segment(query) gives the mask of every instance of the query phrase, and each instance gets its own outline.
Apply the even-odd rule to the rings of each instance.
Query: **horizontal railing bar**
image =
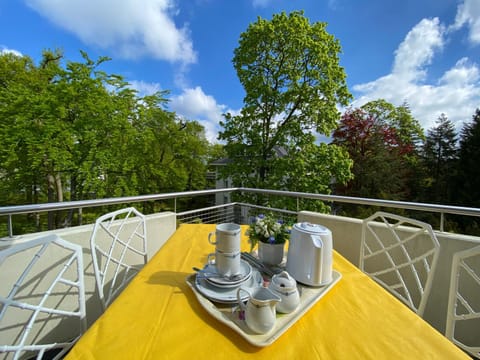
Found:
[[[177,216],[183,216],[188,215],[193,213],[197,213],[201,211],[206,211],[218,209],[222,208],[231,207],[235,206],[237,203],[233,202],[235,203],[231,203],[218,205],[208,207],[204,207],[200,209],[197,209],[180,212],[177,213]]]
[[[471,216],[480,216],[480,208],[476,208],[446,205],[386,200],[343,196],[274,190],[246,188],[226,188],[224,189],[215,189],[147,195],[101,199],[72,201],[64,202],[21,205],[0,207],[0,216],[19,214],[36,213],[52,211],[111,205],[138,202],[155,201],[183,197],[191,197],[216,194],[220,193],[237,192],[259,193],[264,194],[291,197],[299,197],[307,199],[313,199],[331,202],[335,202],[405,209]]]
[[[257,193],[293,197],[299,197],[309,199],[315,199],[330,202],[337,202],[364,205],[386,207],[433,212],[440,213],[445,213],[469,216],[480,216],[480,208],[465,207],[457,206],[433,204],[412,202],[408,202],[376,199],[344,196],[319,194],[276,190],[271,190],[247,188],[238,188],[237,191],[243,191],[251,193]]]
[[[142,195],[126,197],[74,201],[49,203],[10,206],[0,207],[0,216],[5,215],[20,214],[46,212],[51,211],[103,206],[128,203],[153,201],[183,197],[191,197],[236,191],[238,188],[230,188],[226,189],[214,189],[195,191],[168,193],[148,195]]]
[[[264,210],[271,212],[276,212],[285,213],[291,215],[296,215],[299,213],[298,212],[285,209],[282,209],[269,207],[257,205],[246,203],[236,203],[236,205],[252,208]]]

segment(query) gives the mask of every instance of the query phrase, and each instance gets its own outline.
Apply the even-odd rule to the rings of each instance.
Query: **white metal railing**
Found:
[[[341,203],[411,210],[436,213],[440,214],[440,231],[444,230],[445,214],[451,214],[467,216],[480,217],[480,208],[475,208],[456,206],[375,199],[321,194],[275,190],[244,188],[226,188],[195,191],[169,193],[89,200],[37,204],[0,207],[0,217],[7,216],[7,228],[8,236],[13,237],[12,216],[19,214],[44,213],[52,211],[78,209],[88,208],[111,205],[154,201],[170,199],[174,199],[174,211],[177,212],[176,200],[180,198],[213,195],[221,193],[253,193],[296,198],[298,204],[300,199],[311,199],[324,201],[330,203]],[[208,215],[213,222],[221,216],[227,219],[232,219],[232,214],[225,210],[233,205],[255,207],[255,205],[240,203],[230,203],[199,209],[194,209],[178,213],[179,217],[195,219],[203,212],[224,211],[223,215]],[[297,212],[301,210],[297,205]],[[290,211],[293,215],[296,211]]]

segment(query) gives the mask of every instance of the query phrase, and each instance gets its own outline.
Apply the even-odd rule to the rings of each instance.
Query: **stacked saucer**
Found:
[[[232,304],[237,303],[237,289],[241,287],[248,290],[262,285],[263,279],[261,275],[257,270],[253,270],[251,265],[241,259],[240,266],[240,273],[233,276],[224,276],[219,274],[214,264],[208,264],[201,270],[197,272],[195,283],[197,290],[206,297],[215,302],[227,304]],[[247,300],[248,296],[246,293],[243,300]]]
[[[225,276],[219,273],[215,264],[207,264],[204,268],[198,275],[205,277],[206,281],[212,285],[218,287],[225,288],[229,288],[236,287],[249,280],[252,274],[252,267],[246,261],[240,260],[240,272],[235,275]]]

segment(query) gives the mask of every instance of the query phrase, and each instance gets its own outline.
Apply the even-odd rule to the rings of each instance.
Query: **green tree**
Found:
[[[377,100],[371,101],[361,106],[362,109],[373,116],[376,122],[383,124],[394,130],[398,143],[402,148],[402,153],[411,155],[413,150],[417,150],[425,138],[424,131],[420,124],[412,115],[407,102],[397,107],[383,99],[379,99]]]
[[[457,135],[453,123],[449,120],[445,114],[441,114],[437,120],[434,128],[428,130],[426,140],[423,147],[423,160],[427,178],[425,182],[425,190],[426,194],[423,200],[427,202],[444,203],[448,203],[453,200],[451,191],[453,190],[452,181],[455,175],[455,169],[457,157]]]
[[[188,121],[178,118],[175,113],[166,111],[160,108],[156,97],[146,97],[139,108],[140,117],[134,124],[139,138],[135,147],[136,159],[137,166],[135,172],[141,182],[140,186],[142,193],[149,193],[174,191],[195,190],[204,188],[209,144],[205,136],[204,129],[197,121]]]
[[[349,154],[354,163],[353,168],[354,178],[344,187],[337,187],[338,193],[344,195],[394,200],[412,200],[412,183],[419,165],[417,151],[419,143],[424,134],[418,122],[414,119],[406,105],[396,107],[382,99],[365,104],[361,108],[349,109],[343,114],[338,127],[333,134],[333,143],[345,149]],[[358,207],[353,206],[345,210],[353,214],[363,216],[361,213],[357,213]]]
[[[3,170],[8,179],[8,183],[17,195],[19,187],[26,195],[23,201],[28,201],[38,197],[38,184],[48,183],[45,192],[49,201],[63,201],[63,189],[60,169],[68,168],[73,165],[71,157],[66,147],[72,142],[68,127],[57,120],[64,110],[57,106],[57,97],[54,90],[62,71],[59,65],[59,61],[62,56],[57,53],[45,52],[40,64],[37,68],[30,59],[10,54],[6,54],[0,57],[2,65],[0,96],[1,137],[3,145],[3,150],[0,156]],[[64,145],[57,147],[57,142]]]
[[[475,207],[480,207],[480,189],[478,181],[480,178],[480,168],[478,165],[478,160],[480,157],[480,109],[476,109],[471,122],[464,125],[461,132],[458,163],[457,170],[457,176],[455,189],[456,200],[458,204]]]
[[[135,131],[132,125],[137,100],[135,92],[128,88],[128,83],[118,76],[105,73],[98,68],[109,58],[102,57],[95,61],[91,60],[86,53],[81,52],[85,62],[67,62],[65,71],[57,86],[56,91],[59,97],[59,106],[64,109],[60,122],[69,126],[71,130],[71,145],[69,149],[75,166],[68,169],[72,200],[81,199],[128,195],[137,194],[135,178],[126,179],[125,175],[131,173],[133,165],[130,148],[136,136]]]
[[[4,203],[20,203],[57,202],[116,194],[123,184],[108,177],[111,169],[123,169],[128,138],[131,134],[128,113],[132,112],[135,99],[133,91],[125,89],[126,84],[120,77],[105,74],[97,69],[107,58],[92,61],[82,52],[84,63],[67,62],[66,67],[62,67],[63,55],[58,51],[45,51],[37,67],[28,56],[0,55],[1,70],[0,77],[0,112],[1,124],[0,137],[5,146],[0,156],[5,183],[2,194],[7,194],[6,189],[14,195]],[[50,212],[48,228],[53,228],[64,220]]]
[[[460,133],[460,139],[458,153],[458,159],[456,163],[456,172],[451,191],[452,195],[452,204],[471,207],[480,207],[480,190],[479,186],[480,168],[478,165],[478,160],[480,156],[480,109],[476,109],[471,122],[465,123]],[[478,218],[472,217],[459,216],[453,218],[458,226],[457,232],[462,233],[476,235],[480,235],[480,223]]]
[[[102,57],[95,61],[82,51],[83,62],[68,62],[63,66],[63,55],[59,52],[45,51],[38,66],[28,57],[6,54],[0,55],[0,169],[0,202],[5,205],[48,202],[134,195],[167,191],[179,191],[205,188],[205,172],[209,145],[205,138],[203,127],[198,122],[178,119],[176,115],[164,109],[166,91],[140,98],[122,77],[102,72],[99,67],[109,58]],[[72,222],[72,214],[52,213],[49,217],[48,228]],[[35,229],[40,230],[41,225],[38,221]]]
[[[345,105],[351,97],[346,85],[344,69],[339,65],[340,42],[326,31],[326,23],[317,22],[312,24],[300,11],[289,13],[276,14],[270,21],[259,17],[240,37],[239,45],[234,52],[233,64],[245,92],[244,105],[239,115],[226,114],[219,137],[226,142],[225,149],[231,161],[225,168],[224,177],[231,176],[234,185],[261,188],[291,189],[292,183],[299,191],[326,192],[333,177],[339,182],[345,182],[350,176],[347,154],[333,147],[315,145],[315,132],[328,135],[335,127],[339,115],[336,105]],[[322,176],[301,180],[319,171],[319,164],[325,162],[336,166],[324,166]]]

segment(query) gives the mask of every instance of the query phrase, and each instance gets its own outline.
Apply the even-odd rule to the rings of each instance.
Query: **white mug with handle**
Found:
[[[235,253],[240,251],[240,233],[241,229],[240,225],[233,223],[223,223],[217,225],[214,232],[209,233],[208,238],[209,243],[215,246],[217,251],[220,251],[224,253]]]

